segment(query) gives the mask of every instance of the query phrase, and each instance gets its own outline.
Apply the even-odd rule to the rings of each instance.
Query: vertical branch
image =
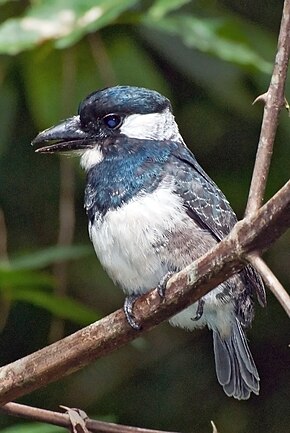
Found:
[[[88,35],[88,40],[90,45],[92,56],[95,62],[100,74],[102,80],[105,86],[111,86],[117,84],[117,79],[113,68],[106,49],[99,32],[97,33]]]
[[[278,41],[278,47],[272,76],[269,88],[267,92],[256,99],[264,101],[265,105],[263,118],[255,165],[253,173],[246,211],[246,215],[254,213],[262,204],[264,196],[274,144],[275,137],[278,124],[278,116],[281,109],[285,104],[285,100],[284,93],[289,59],[290,43],[290,0],[285,0]]]
[[[278,124],[278,118],[281,108],[286,105],[284,95],[290,51],[290,0],[285,0],[281,21],[276,58],[268,91],[264,94],[259,96],[254,102],[261,101],[265,103],[263,118],[255,165],[253,172],[247,206],[245,215],[247,216],[256,212],[262,206],[270,166],[276,132]],[[288,314],[290,314],[290,297],[279,281],[258,254],[254,253],[247,257],[249,261],[261,275],[265,283],[275,296]]]
[[[70,160],[65,158],[60,158],[60,186],[59,209],[59,228],[57,244],[61,246],[66,246],[71,245],[74,236],[75,220],[74,194],[75,186],[74,171],[73,166]],[[63,90],[62,97],[63,112],[66,116],[68,108],[72,106],[72,98],[76,81],[75,60],[72,50],[67,50],[63,52],[63,73],[62,86]],[[57,284],[55,292],[58,296],[65,296],[67,289],[67,284],[68,266],[66,262],[59,262],[54,265],[53,273],[56,278]],[[49,341],[55,341],[62,338],[64,329],[64,321],[58,318],[53,318],[50,329]]]

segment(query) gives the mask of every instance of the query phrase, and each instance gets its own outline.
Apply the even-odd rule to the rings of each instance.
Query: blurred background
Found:
[[[114,286],[100,267],[88,238],[86,217],[83,207],[84,174],[79,167],[78,160],[55,156],[35,154],[30,142],[40,130],[76,113],[79,102],[89,93],[99,88],[117,84],[136,85],[155,89],[171,99],[182,135],[200,163],[226,194],[240,219],[243,215],[258,141],[263,109],[262,103],[252,106],[253,99],[267,90],[274,60],[283,2],[274,0],[151,0],[48,0],[14,1],[0,0],[0,322],[0,365],[11,362],[44,346],[119,308],[123,302],[123,294]],[[214,421],[220,433],[288,432],[290,423],[289,399],[290,395],[288,319],[278,302],[268,292],[268,309],[257,308],[254,326],[248,333],[251,349],[261,376],[261,394],[241,403],[225,396],[215,376],[211,333],[207,329],[190,334],[164,324],[141,338],[73,375],[22,398],[20,402],[57,411],[60,404],[83,409],[92,417],[142,427],[190,432],[211,432],[210,419]],[[289,149],[290,129],[289,117],[285,109],[281,114],[267,191],[267,199],[289,179]],[[265,255],[265,259],[289,292],[290,286],[290,235],[289,231]],[[65,430],[9,417],[0,413],[0,431],[14,433],[26,431],[59,432]]]

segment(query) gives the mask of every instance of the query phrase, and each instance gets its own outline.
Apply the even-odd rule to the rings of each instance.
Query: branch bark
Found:
[[[277,299],[290,318],[290,298],[288,294],[277,278],[269,268],[262,258],[256,255],[253,256],[249,256],[248,258],[250,262],[256,269],[259,272],[268,288],[270,289]]]
[[[237,223],[231,233],[213,249],[170,279],[167,284],[165,299],[160,300],[156,289],[142,296],[135,304],[134,312],[137,320],[142,326],[142,330],[138,333],[128,325],[124,315],[123,310],[119,310],[79,331],[57,342],[0,369],[0,404],[2,405],[82,368],[86,365],[100,357],[107,355],[151,328],[192,304],[234,273],[238,272],[246,263],[246,256],[253,252],[266,250],[290,225],[290,180],[286,185],[270,200],[254,214]]]
[[[278,124],[278,118],[281,108],[288,105],[284,96],[290,49],[290,0],[285,0],[282,16],[276,57],[270,84],[267,92],[259,96],[254,102],[261,101],[265,103],[264,112],[260,136],[248,199],[245,216],[254,213],[262,205],[273,151],[275,137]],[[276,297],[289,316],[289,295],[263,260],[256,252],[247,257],[250,262],[262,276],[265,283]]]
[[[264,113],[262,123],[260,136],[252,178],[246,211],[246,215],[253,213],[262,205],[268,176],[278,122],[278,117],[281,109],[285,104],[285,98],[284,93],[289,59],[290,45],[290,0],[285,0],[281,22],[277,51],[274,67],[270,84],[267,92],[255,101],[262,99],[265,103]]]
[[[69,414],[46,410],[21,404],[11,402],[6,404],[5,406],[0,409],[3,412],[10,415],[29,419],[40,422],[43,422],[62,427],[71,428],[71,420]],[[84,420],[87,428],[90,432],[103,433],[174,433],[170,432],[149,429],[139,428],[129,426],[106,422],[85,418]]]

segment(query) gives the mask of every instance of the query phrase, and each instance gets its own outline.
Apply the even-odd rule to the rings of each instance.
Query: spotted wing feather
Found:
[[[237,219],[235,214],[225,196],[210,177],[206,174],[190,151],[185,147],[179,147],[174,153],[174,159],[171,163],[174,174],[178,180],[176,184],[176,193],[183,197],[188,215],[198,223],[204,230],[209,230],[218,242],[227,236],[236,223]],[[246,297],[250,295],[256,294],[261,305],[266,305],[266,297],[263,283],[259,275],[252,266],[247,265],[240,273],[246,289],[244,295]],[[237,311],[237,315],[241,318],[242,323],[248,325],[246,318],[247,314],[243,311]]]

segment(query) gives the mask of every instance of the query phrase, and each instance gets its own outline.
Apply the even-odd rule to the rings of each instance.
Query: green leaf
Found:
[[[45,267],[54,263],[70,260],[77,259],[88,255],[92,253],[92,249],[90,247],[81,245],[74,245],[70,246],[64,247],[57,246],[51,247],[44,250],[38,251],[34,253],[24,255],[18,258],[11,259],[8,263],[4,261],[0,262],[0,269],[6,270],[10,270],[39,269]]]
[[[19,423],[12,426],[2,429],[1,428],[1,433],[63,433],[67,431],[68,430],[60,427],[42,423]]]
[[[214,55],[220,59],[238,64],[246,67],[250,67],[265,73],[270,73],[272,69],[272,65],[261,57],[251,45],[241,25],[228,18],[218,17],[220,18],[201,18],[193,16],[179,14],[154,21],[151,16],[147,16],[144,21],[147,25],[156,27],[158,29],[180,37],[186,46],[197,49],[203,52]]]
[[[223,105],[241,116],[256,116],[254,110],[249,110],[249,103],[253,98],[252,93],[245,83],[243,70],[229,62],[222,61],[215,56],[210,56],[199,51],[188,47],[177,37],[168,38],[167,34],[162,32],[153,32],[151,28],[142,27],[142,36],[154,49],[159,54],[160,58],[163,58],[189,80],[198,83],[207,91],[214,102]],[[193,109],[191,116],[199,110],[195,108],[190,104],[184,107],[186,113],[185,116],[188,119],[182,127],[184,131],[187,129],[190,137],[192,133],[190,126],[192,122],[189,111]],[[208,141],[203,127],[201,134],[201,138],[195,145],[200,145],[205,139],[206,149],[208,146]],[[220,127],[223,121],[222,117],[220,121]],[[213,137],[213,146],[216,140]],[[254,74],[258,76],[262,76],[262,74]],[[213,105],[213,113],[215,109]],[[201,148],[205,147],[201,145]]]
[[[55,50],[48,44],[21,57],[22,65],[25,76],[25,88],[28,106],[32,113],[39,130],[44,129],[56,123],[62,118],[70,117],[76,110],[81,100],[95,89],[103,87],[104,83],[93,58],[90,46],[93,42],[93,38],[90,45],[85,39],[75,47],[65,50]],[[112,78],[110,84],[128,84],[156,89],[169,96],[169,91],[161,72],[156,66],[149,52],[134,38],[124,30],[120,33],[112,32],[102,39],[107,60],[100,55],[98,61],[100,65],[104,62],[111,71]],[[67,83],[73,83],[67,91]],[[142,71],[142,74],[136,74],[136,71]]]
[[[179,8],[185,4],[189,3],[190,0],[155,0],[155,1],[148,11],[148,15],[154,20],[158,20],[162,18],[168,13]]]
[[[139,0],[98,0],[100,1],[92,0],[86,0],[90,5],[85,13],[78,17],[77,23],[73,30],[66,36],[59,39],[56,43],[56,48],[64,48],[71,45],[81,39],[81,37],[87,33],[98,30],[112,23],[124,12],[139,2]],[[79,1],[82,6],[84,2]],[[54,1],[58,4],[58,0]]]
[[[86,33],[94,31],[114,22],[117,17],[123,12],[138,2],[138,0],[55,0],[43,1],[34,2],[32,6],[26,10],[26,15],[22,18],[12,18],[3,23],[0,27],[0,53],[11,54],[16,54],[20,52],[34,47],[50,40],[55,40],[57,48],[63,48],[73,44],[81,38]]]
[[[51,292],[44,291],[43,288],[47,288],[52,289],[56,284],[55,279],[51,276],[44,273],[32,271],[31,269],[35,269],[53,263],[58,260],[78,258],[90,252],[90,249],[86,247],[56,247],[19,258],[6,264],[2,263],[2,268],[0,268],[0,292],[2,297],[11,301],[27,302],[33,305],[44,309],[52,314],[61,318],[70,320],[80,325],[86,325],[95,321],[100,317],[95,311],[76,301],[68,297],[60,297]]]
[[[50,275],[41,272],[22,270],[0,269],[0,289],[4,287],[34,287],[38,288],[43,287],[51,288],[55,287],[55,279]]]
[[[26,289],[24,290],[15,288],[10,291],[10,299],[13,301],[18,301],[27,302],[33,305],[44,309],[56,316],[61,318],[70,320],[80,325],[87,325],[99,319],[100,315],[95,311],[72,299],[67,297],[58,297],[53,294],[37,290],[32,290]]]
[[[39,130],[46,128],[63,118],[70,117],[76,110],[81,100],[95,89],[103,86],[98,70],[93,60],[89,45],[86,40],[76,46],[66,50],[56,50],[49,44],[25,54],[26,55],[21,57],[25,79],[24,83],[28,102],[28,106],[32,113]],[[57,81],[54,77],[58,77]]]

